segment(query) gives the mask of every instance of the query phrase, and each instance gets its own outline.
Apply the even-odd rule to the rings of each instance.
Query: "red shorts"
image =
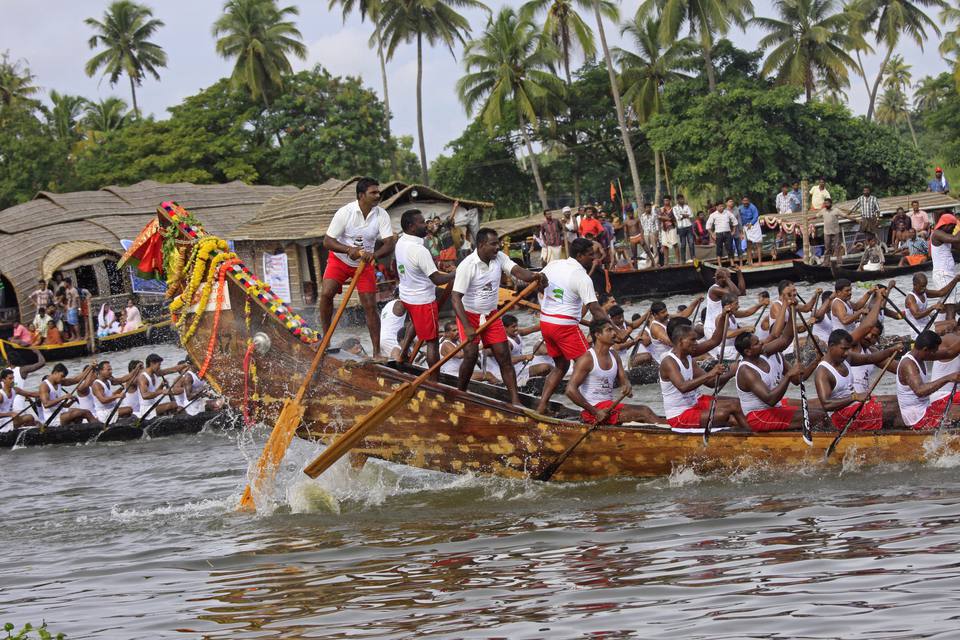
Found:
[[[507,336],[501,319],[498,319],[475,338],[474,343],[482,341],[483,346],[486,347],[507,341]],[[480,325],[480,315],[465,310],[465,312],[473,329],[477,329]],[[466,332],[458,316],[457,323],[459,334],[461,341],[466,341]]]
[[[878,430],[882,428],[882,423],[883,413],[881,404],[875,399],[871,397],[865,404],[864,408],[850,426],[848,430],[854,431],[869,430]],[[857,410],[861,403],[855,402],[837,411],[833,412],[831,419],[835,427],[840,430],[844,427],[849,419]]]
[[[753,411],[746,415],[747,422],[752,431],[761,432],[783,430],[789,429],[793,418],[799,407],[782,405],[766,409]]]
[[[434,301],[426,304],[414,304],[403,302],[403,305],[406,309],[414,326],[417,338],[424,342],[438,339],[438,325],[439,319],[437,302]]]
[[[332,252],[328,252],[327,264],[323,276],[323,280],[336,280],[341,285],[337,292],[338,293],[342,292],[342,286],[353,277],[357,267],[352,267],[341,260]],[[377,289],[375,270],[374,263],[368,263],[362,271],[357,284],[357,291],[361,293],[376,293]]]
[[[541,317],[541,333],[548,355],[553,358],[562,357],[570,361],[574,361],[588,351],[590,347],[578,325],[559,325],[548,322],[544,322]]]
[[[913,425],[908,427],[915,430],[933,429],[937,428],[940,424],[949,402],[949,395],[931,403],[928,407],[923,417],[919,422]],[[954,394],[952,406],[960,406],[960,390]]]
[[[619,423],[620,413],[623,408],[624,404],[619,404],[609,412],[606,418],[601,424],[615,425]],[[593,414],[587,411],[581,411],[581,422],[588,424],[595,424],[595,418]],[[603,401],[594,406],[595,408],[600,410],[608,408],[613,405],[613,401]]]
[[[681,414],[675,417],[667,419],[668,424],[673,428],[682,428],[686,429],[701,428],[701,413],[709,410],[713,396],[709,395],[701,395],[696,405],[686,410]]]

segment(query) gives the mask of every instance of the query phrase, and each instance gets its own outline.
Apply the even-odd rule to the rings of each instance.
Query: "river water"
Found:
[[[947,457],[916,466],[806,468],[785,476],[777,469],[751,469],[724,476],[701,477],[679,468],[668,478],[557,485],[435,473],[372,461],[360,472],[340,463],[315,482],[298,471],[316,452],[315,445],[295,441],[278,482],[273,508],[251,515],[235,512],[250,460],[258,454],[268,430],[262,424],[249,433],[217,432],[137,442],[0,451],[0,534],[5,552],[0,559],[0,622],[47,624],[71,638],[361,638],[365,637],[512,638],[636,637],[641,638],[871,638],[956,637],[960,602],[960,460]],[[637,387],[637,399],[659,408],[654,387]],[[147,350],[111,356],[116,363],[147,354]],[[179,356],[176,347],[160,348],[168,360]],[[894,322],[889,333],[907,333]]]

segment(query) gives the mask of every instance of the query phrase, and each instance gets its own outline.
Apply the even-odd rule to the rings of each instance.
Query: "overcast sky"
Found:
[[[26,60],[45,94],[51,89],[95,99],[117,94],[129,102],[129,86],[125,76],[115,88],[98,77],[88,78],[82,68],[91,54],[87,42],[92,32],[82,21],[87,17],[101,18],[108,2],[100,0],[0,0],[0,47],[9,51],[12,58]],[[142,111],[166,118],[166,109],[230,73],[231,63],[216,56],[211,26],[222,10],[223,0],[155,0],[146,2],[165,25],[153,39],[168,52],[168,68],[161,70],[161,82],[148,78],[137,92]],[[355,16],[343,23],[340,13],[327,11],[327,0],[296,1],[301,13],[296,22],[309,48],[308,60],[294,62],[298,70],[319,63],[336,75],[359,75],[366,85],[382,95],[382,86],[376,54],[366,46],[372,28]],[[463,73],[462,65],[443,48],[425,51],[424,94],[424,119],[427,154],[430,160],[443,152],[444,145],[461,134],[469,118],[455,96],[454,83]],[[401,46],[388,66],[394,135],[416,135],[415,96],[416,65],[415,46]],[[938,40],[934,39],[922,51],[913,44],[902,44],[900,52],[913,67],[914,79],[948,70],[947,66],[937,53]],[[853,77],[847,102],[855,112],[865,113],[867,101],[863,80]],[[743,49],[755,50],[759,32],[733,32],[732,39]],[[483,29],[484,13],[468,12],[475,33]],[[608,23],[605,30],[612,47],[620,43],[618,29]],[[755,0],[758,15],[771,15],[769,0]],[[621,2],[622,15],[632,15],[640,0]],[[881,56],[871,56],[867,62],[867,75],[876,73]],[[488,2],[495,9],[510,2]]]

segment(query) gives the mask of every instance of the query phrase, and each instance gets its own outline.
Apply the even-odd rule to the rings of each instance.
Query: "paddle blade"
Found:
[[[284,405],[258,461],[252,487],[248,482],[240,501],[239,510],[255,511],[256,507],[253,499],[253,486],[260,493],[263,487],[272,482],[278,468],[300,424],[304,411],[304,406],[293,400],[287,400]]]
[[[353,426],[338,437],[304,469],[304,473],[313,478],[318,477],[362,440],[370,430],[381,424],[410,400],[417,388],[408,382],[397,389],[393,395],[359,419]]]

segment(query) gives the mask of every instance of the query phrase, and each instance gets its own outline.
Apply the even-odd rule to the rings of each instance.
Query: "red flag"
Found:
[[[613,181],[611,181],[610,186],[610,196],[611,202],[615,202],[617,193],[615,186]]]

